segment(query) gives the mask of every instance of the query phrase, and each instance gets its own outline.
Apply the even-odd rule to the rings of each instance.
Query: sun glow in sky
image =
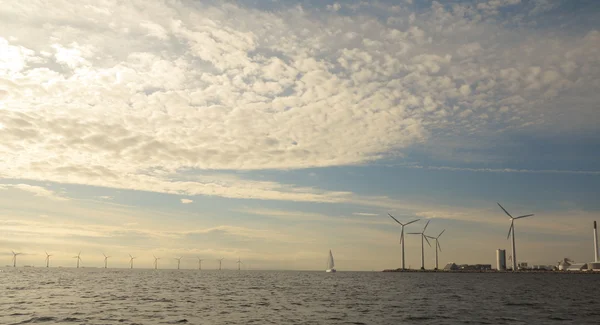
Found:
[[[593,259],[591,223],[600,219],[600,107],[600,9],[595,1],[507,0],[471,1],[177,1],[51,1],[41,2],[0,1],[0,265],[11,264],[12,250],[22,253],[18,264],[42,266],[48,250],[54,266],[75,266],[74,256],[81,250],[82,266],[101,267],[106,252],[113,267],[127,267],[130,254],[137,256],[135,267],[151,267],[156,254],[165,268],[177,267],[174,257],[183,256],[182,267],[195,268],[197,255],[205,260],[203,268],[218,268],[217,258],[224,257],[224,268],[236,268],[237,257],[254,269],[324,269],[329,248],[333,250],[339,270],[377,270],[400,266],[399,226],[387,216],[388,211],[402,221],[421,219],[406,231],[420,231],[428,219],[430,236],[442,231],[440,263],[494,263],[496,248],[510,249],[506,236],[510,222],[495,202],[499,202],[516,215],[535,213],[534,217],[518,221],[515,229],[519,260],[535,264],[553,264],[564,257],[583,262]],[[420,238],[406,238],[407,263],[414,268],[420,265]],[[433,268],[434,248],[426,248],[426,267]]]

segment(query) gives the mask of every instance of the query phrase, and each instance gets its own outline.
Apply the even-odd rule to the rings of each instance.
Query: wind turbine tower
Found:
[[[598,263],[599,261],[600,256],[599,254],[598,239],[597,228],[597,224],[595,220],[593,224],[594,228],[593,230],[594,238],[594,257],[595,263]]]
[[[198,270],[202,270],[201,266],[202,264],[203,259],[200,259],[200,257],[197,257],[198,261]]]
[[[404,228],[405,226],[418,221],[419,219],[414,220],[403,224],[403,223],[400,222],[390,214],[388,213],[389,216],[401,226],[401,233],[400,240],[402,257],[401,262],[401,269],[405,271],[405,259],[404,232]]]
[[[157,257],[153,255],[154,259],[154,269],[156,270],[158,267],[158,260],[161,258],[157,258]]]
[[[238,261],[236,262],[238,265],[238,271],[242,270],[241,269],[241,265],[242,263],[239,257],[238,256]]]
[[[133,262],[136,257],[134,257],[130,254],[129,253],[130,259],[130,269],[133,269]]]
[[[77,266],[75,267],[79,268],[81,259],[80,256],[81,252],[79,252],[78,255],[73,257],[74,258],[78,259],[77,260]]]
[[[512,266],[513,272],[517,270],[517,259],[516,255],[515,238],[514,222],[515,220],[527,217],[533,216],[535,214],[531,214],[515,217],[514,217],[505,209],[498,203],[497,203],[502,210],[510,217],[511,223],[508,234],[507,238],[508,240],[511,236],[512,233]]]
[[[108,258],[112,257],[110,256],[108,256],[103,253],[104,259],[104,267],[106,270],[107,266],[107,262]]]
[[[441,236],[445,231],[445,228],[437,237],[427,236],[425,236],[429,238],[435,240],[436,251],[435,262],[435,270],[438,270],[438,248],[440,252],[441,251],[441,247],[439,243],[439,239]]]
[[[177,269],[179,270],[180,268],[180,264],[182,257],[175,258],[177,261]]]
[[[53,255],[48,254],[45,250],[46,258],[45,260],[46,264],[47,269],[49,266],[50,257]]]
[[[16,267],[17,256],[22,254],[20,253],[16,253],[13,251],[12,250],[13,258],[13,267]]]
[[[423,270],[425,269],[424,264],[425,264],[424,253],[424,241],[426,241],[427,242],[429,246],[431,246],[425,234],[425,231],[430,221],[431,220],[428,220],[425,226],[422,231],[423,232],[417,233],[407,233],[410,234],[417,235],[421,235],[421,260],[421,270]]]
[[[221,270],[222,265],[222,261],[225,259],[223,258],[216,260],[219,261],[219,270]]]

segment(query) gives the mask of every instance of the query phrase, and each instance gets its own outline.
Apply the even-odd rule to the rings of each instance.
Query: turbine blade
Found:
[[[512,219],[513,219],[512,215],[510,215],[510,213],[505,209],[498,203],[497,203],[506,214]]]
[[[431,220],[428,220],[424,228],[423,229],[423,233],[424,233],[430,221]]]
[[[440,251],[442,251],[441,246],[439,243],[439,240],[436,239],[436,242],[438,247]]]
[[[533,216],[535,215],[533,214],[528,214],[530,215],[525,215],[517,217],[514,219],[519,219],[528,217]]]
[[[400,238],[400,243],[402,243],[404,235],[404,232],[402,232]]]
[[[514,220],[511,220],[511,225],[510,225],[507,237],[508,240],[510,238],[511,232],[513,228],[514,222]]]
[[[429,241],[425,235],[423,235],[423,236],[425,240],[428,244],[431,248],[431,245]]]
[[[417,219],[412,221],[411,221],[405,224],[405,226],[418,221],[421,219]]]
[[[418,235],[422,235],[422,233],[406,233],[409,234]]]
[[[445,232],[445,228],[437,237],[438,238]]]
[[[401,223],[395,218],[390,214],[388,213],[389,216],[399,224],[403,225],[401,224],[403,223]]]

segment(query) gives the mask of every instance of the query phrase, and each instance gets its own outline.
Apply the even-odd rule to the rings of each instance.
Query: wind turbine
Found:
[[[435,270],[438,270],[438,247],[440,252],[441,251],[441,247],[439,243],[439,237],[445,232],[445,228],[437,237],[427,236],[425,237],[435,240],[436,251],[436,255],[435,262],[436,260],[435,266]]]
[[[405,268],[405,260],[404,231],[404,227],[409,224],[413,223],[419,220],[419,219],[414,220],[406,223],[404,224],[400,222],[390,214],[388,213],[389,216],[395,221],[399,224],[401,225],[401,233],[400,240],[402,256],[401,265],[401,269],[404,270]]]
[[[516,252],[515,241],[514,222],[515,220],[527,217],[533,216],[535,214],[531,214],[515,217],[514,217],[505,209],[498,203],[497,203],[502,210],[510,217],[511,223],[507,237],[508,240],[511,236],[511,232],[512,234],[512,264],[513,272],[517,270],[517,263]]]
[[[422,253],[421,260],[421,270],[423,270],[425,269],[424,264],[424,241],[426,241],[427,242],[429,246],[431,246],[425,234],[424,234],[427,227],[430,221],[429,219],[422,231],[423,232],[417,233],[407,233],[410,234],[417,235],[421,235],[421,249]]]
[[[181,259],[184,257],[182,257],[175,258],[177,261],[177,269],[180,269],[180,265]]]
[[[46,266],[48,269],[49,265],[50,257],[53,255],[48,254],[45,250],[46,257],[45,262],[46,260]]]
[[[134,257],[130,254],[129,253],[130,259],[130,269],[133,269],[133,260],[137,257]]]
[[[112,256],[108,256],[103,253],[104,259],[104,267],[106,270],[107,266],[107,259],[111,257]]]
[[[154,259],[154,269],[157,269],[158,265],[158,260],[161,258],[157,258],[157,257],[153,255]]]
[[[200,257],[197,257],[199,265],[198,263],[198,270],[201,270],[202,269],[201,266],[203,259],[200,259]]]
[[[221,270],[222,263],[222,259],[223,260],[225,259],[223,258],[216,260],[219,261],[219,270]]]
[[[73,257],[74,258],[78,259],[77,260],[77,268],[79,268],[80,263],[81,259],[80,256],[81,252],[79,252],[78,255]]]
[[[238,265],[238,271],[242,270],[241,269],[241,265],[242,263],[239,257],[238,256],[238,261],[236,262]]]
[[[16,253],[13,251],[12,250],[13,258],[13,267],[16,267],[16,264],[17,256],[23,254],[21,253]]]

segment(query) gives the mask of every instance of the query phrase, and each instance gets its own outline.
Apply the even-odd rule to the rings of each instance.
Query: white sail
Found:
[[[329,254],[328,263],[326,272],[336,272],[335,267],[333,255],[330,249]]]

